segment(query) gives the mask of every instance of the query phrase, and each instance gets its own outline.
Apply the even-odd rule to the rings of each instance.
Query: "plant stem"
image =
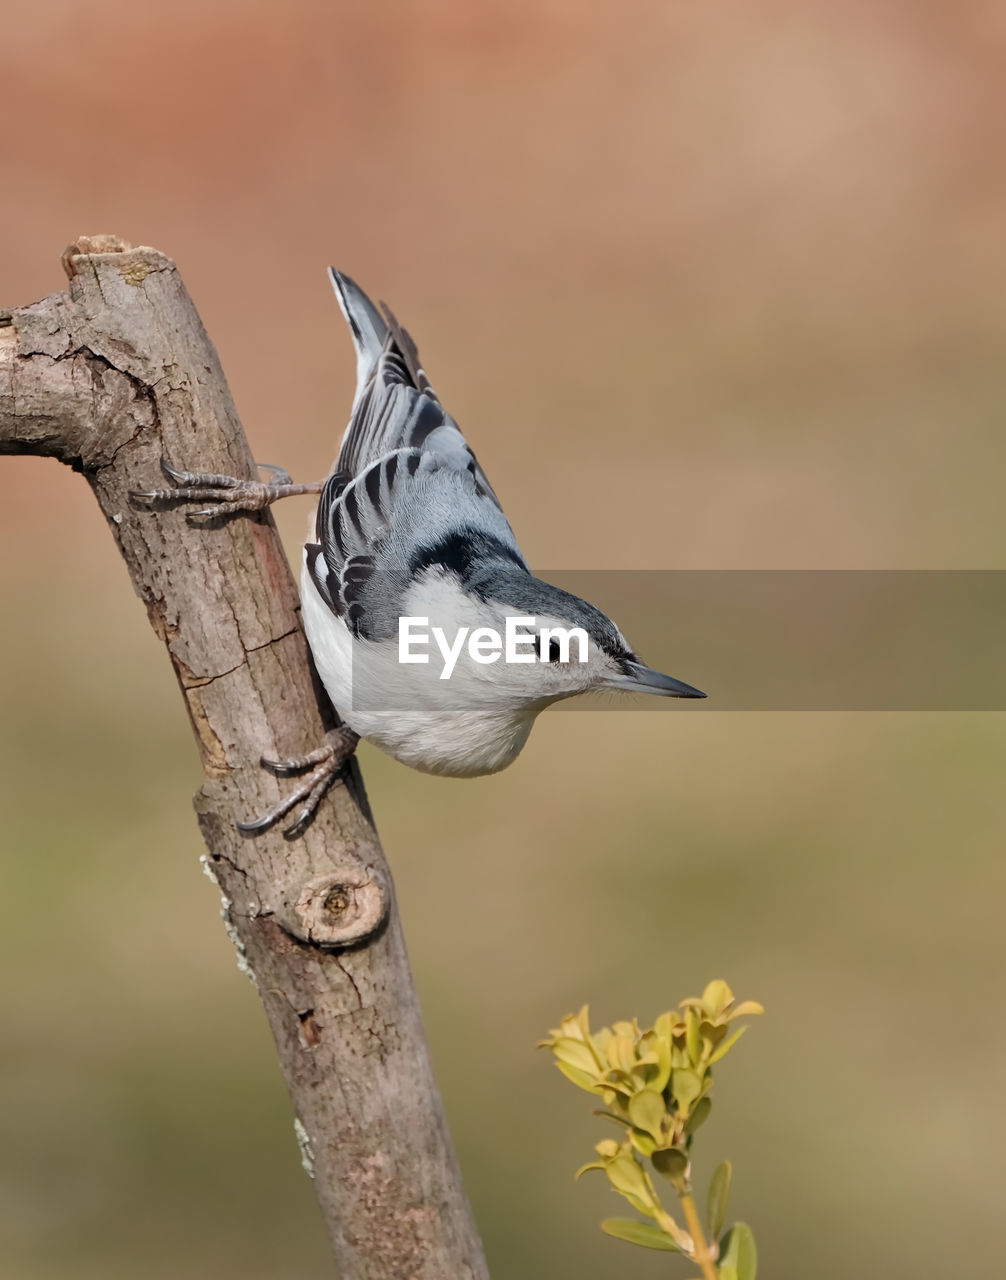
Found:
[[[657,1215],[657,1222],[677,1244],[684,1256],[688,1256],[688,1243],[690,1236],[678,1226],[674,1218],[661,1208]]]
[[[692,1193],[680,1193],[680,1200],[688,1229],[693,1239],[695,1250],[695,1259],[702,1271],[704,1280],[717,1280],[717,1272],[710,1256]]]

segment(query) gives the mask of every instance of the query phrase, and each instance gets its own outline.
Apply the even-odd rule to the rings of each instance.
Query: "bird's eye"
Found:
[[[554,638],[550,638],[549,642],[547,656],[544,647],[543,637],[539,636],[538,643],[539,659],[551,663],[559,663],[562,659],[562,652],[560,644],[558,640]]]

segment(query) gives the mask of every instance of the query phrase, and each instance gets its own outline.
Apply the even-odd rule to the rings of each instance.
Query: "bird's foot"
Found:
[[[280,498],[318,492],[325,486],[323,481],[295,485],[286,470],[267,464],[257,464],[260,470],[271,472],[274,477],[273,483],[241,479],[223,474],[194,473],[176,469],[161,458],[161,469],[174,487],[147,491],[132,491],[130,498],[150,504],[170,503],[203,502],[214,504],[186,515],[188,521],[225,516],[239,512],[252,512],[261,510]]]
[[[255,821],[237,824],[238,829],[247,834],[257,834],[270,828],[284,817],[297,805],[303,802],[292,823],[284,831],[285,838],[291,840],[300,836],[315,814],[325,794],[354,752],[360,737],[346,725],[329,732],[325,745],[306,755],[281,761],[262,759],[262,766],[278,776],[283,777],[307,773],[296,789]]]

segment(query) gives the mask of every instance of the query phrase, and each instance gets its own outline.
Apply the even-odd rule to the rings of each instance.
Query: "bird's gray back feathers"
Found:
[[[478,548],[483,562],[495,558],[530,578],[529,571],[496,496],[456,422],[443,409],[421,365],[415,343],[386,307],[383,317],[351,278],[330,268],[330,276],[353,336],[358,358],[358,383],[351,419],[345,433],[336,466],[321,496],[316,521],[317,542],[306,547],[311,575],[328,606],[358,635],[374,640],[394,633],[404,590],[416,573],[438,564],[458,570],[458,548]]]

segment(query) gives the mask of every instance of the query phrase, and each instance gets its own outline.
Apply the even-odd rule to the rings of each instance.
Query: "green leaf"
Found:
[[[634,1148],[640,1152],[643,1156],[651,1156],[657,1148],[657,1141],[647,1133],[642,1130],[634,1127],[628,1130],[630,1140]]]
[[[748,1000],[741,1003],[732,1008],[729,1014],[729,1020],[744,1016],[760,1015],[764,1013],[764,1008],[758,1001]]]
[[[685,1133],[690,1136],[708,1119],[712,1105],[711,1097],[703,1096],[696,1104],[685,1126]]]
[[[658,1141],[662,1135],[662,1124],[667,1114],[662,1095],[650,1089],[643,1089],[628,1099],[628,1115],[634,1126],[651,1134]]]
[[[620,1117],[606,1110],[595,1110],[591,1113],[598,1117],[605,1118],[613,1122],[623,1129],[627,1128],[627,1121],[622,1117]]]
[[[685,1020],[685,1033],[686,1047],[690,1061],[694,1065],[698,1065],[701,1050],[699,1030],[700,1026],[700,1018],[695,1008],[690,1008],[686,1011]]]
[[[664,1176],[676,1181],[684,1177],[688,1167],[688,1154],[679,1148],[666,1148],[655,1151],[651,1158],[655,1169]]]
[[[717,1273],[720,1280],[738,1280],[738,1274],[736,1268],[730,1264],[721,1264],[718,1268]]]
[[[624,1080],[617,1079],[614,1072],[608,1071],[597,1083],[598,1090],[604,1097],[604,1091],[622,1095],[627,1099],[634,1091]]]
[[[622,1071],[628,1076],[636,1062],[633,1039],[630,1035],[620,1034],[615,1034],[608,1043],[605,1050],[607,1059],[611,1067]],[[616,1028],[625,1024],[615,1023]]]
[[[645,1200],[640,1197],[624,1191],[619,1193],[636,1209],[640,1212],[652,1218],[656,1218],[659,1210],[650,1198]]]
[[[581,1040],[568,1037],[559,1037],[552,1044],[552,1051],[559,1062],[596,1075],[599,1069],[595,1056],[591,1048]]]
[[[555,1040],[563,1037],[581,1040],[585,1040],[590,1032],[587,1019],[588,1013],[588,1006],[584,1005],[577,1015],[567,1014],[562,1018],[560,1028],[550,1031],[551,1039],[540,1043],[551,1046]]]
[[[734,999],[732,991],[726,982],[722,980],[714,980],[708,984],[703,992],[701,999],[703,1008],[711,1015],[714,1020],[718,1018],[723,1011]]]
[[[590,1043],[593,1047],[599,1059],[602,1063],[607,1060],[606,1048],[612,1037],[611,1029],[607,1027],[603,1027],[596,1033],[590,1036]]]
[[[674,1032],[679,1020],[678,1015],[671,1010],[662,1014],[656,1019],[653,1030],[657,1036],[666,1046],[669,1052],[672,1047]]]
[[[632,1219],[610,1218],[601,1222],[601,1229],[610,1236],[652,1249],[663,1251],[679,1251],[673,1240],[659,1227]]]
[[[575,1017],[575,1021],[581,1034],[585,1040],[589,1040],[590,1036],[589,1023],[589,1006],[585,1003]]]
[[[721,1259],[720,1270],[721,1278],[725,1276],[727,1267],[732,1267],[737,1280],[756,1280],[757,1268],[757,1254],[753,1234],[746,1224],[739,1222],[733,1225],[721,1242],[720,1255]]]
[[[732,1180],[732,1164],[725,1159],[716,1169],[711,1180],[707,1204],[707,1219],[710,1236],[717,1240],[723,1229]]]
[[[645,1173],[632,1154],[627,1149],[606,1164],[605,1171],[614,1188],[624,1195],[637,1197],[646,1202],[650,1201],[650,1191]]]
[[[747,1029],[746,1025],[740,1028],[719,1046],[711,1056],[708,1063],[712,1065],[720,1061],[729,1051],[744,1033]]]
[[[697,1073],[689,1069],[683,1068],[676,1068],[672,1074],[671,1088],[673,1096],[680,1109],[684,1112],[688,1112],[703,1090],[703,1081]]]
[[[666,1039],[661,1036],[656,1039],[655,1048],[658,1064],[656,1071],[650,1082],[650,1087],[654,1088],[658,1093],[663,1093],[671,1075],[671,1059],[672,1053],[670,1036]]]
[[[580,1088],[594,1093],[598,1087],[595,1077],[590,1075],[586,1072],[561,1061],[556,1061],[557,1068],[570,1080]]]

